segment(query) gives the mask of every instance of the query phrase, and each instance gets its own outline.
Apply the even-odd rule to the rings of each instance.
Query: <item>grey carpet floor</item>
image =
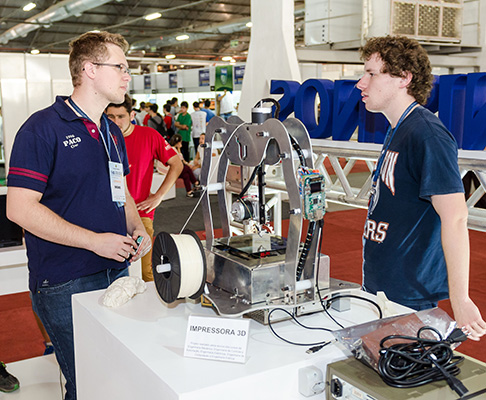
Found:
[[[198,202],[199,198],[190,198],[186,197],[186,192],[184,188],[178,188],[176,191],[176,197],[167,201],[163,201],[155,211],[154,220],[154,227],[155,235],[163,231],[170,233],[179,233]],[[205,230],[201,205],[199,205],[193,215],[186,228],[195,231]],[[214,229],[220,228],[219,215],[216,195],[210,195],[210,201],[212,210]]]

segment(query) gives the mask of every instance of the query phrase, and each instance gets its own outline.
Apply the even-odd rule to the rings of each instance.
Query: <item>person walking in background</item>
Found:
[[[144,126],[148,126],[148,122],[151,117],[150,112],[150,108],[152,105],[152,103],[148,102],[146,103],[145,104],[145,111],[146,113],[144,117],[143,116],[142,124],[140,125]]]
[[[181,150],[182,148],[182,138],[180,134],[174,134],[170,140],[170,144],[177,152],[181,160],[184,165],[179,177],[183,180],[186,191],[186,197],[194,197],[194,189],[197,189],[199,185],[199,182],[196,178],[189,163],[184,160]]]
[[[180,112],[180,108],[178,103],[178,99],[177,97],[173,97],[170,101],[171,107],[171,113],[175,120],[176,115]]]
[[[155,208],[159,206],[163,197],[175,183],[182,171],[183,167],[178,155],[160,134],[150,127],[135,126],[129,122],[133,114],[130,97],[125,94],[125,101],[120,104],[110,103],[106,109],[106,114],[122,131],[125,141],[130,169],[130,173],[127,177],[127,183],[129,191],[135,201],[139,215],[147,232],[153,241],[154,228],[153,223]],[[155,193],[151,193],[154,165],[156,159],[168,167],[164,181]],[[153,281],[151,251],[142,257],[142,280],[147,281]]]
[[[191,113],[192,127],[191,133],[195,150],[195,154],[197,154],[197,150],[199,145],[199,138],[202,134],[206,132],[206,113],[200,110],[199,102],[194,102],[193,105],[194,111],[195,112]]]
[[[76,293],[105,289],[115,280],[128,274],[128,259],[135,261],[150,249],[151,241],[138,214],[136,205],[126,187],[124,176],[130,172],[122,132],[103,112],[110,102],[119,103],[123,101],[131,78],[125,54],[129,45],[121,35],[104,32],[89,32],[70,42],[69,66],[74,89],[70,97],[58,96],[52,106],[35,113],[22,125],[15,138],[11,155],[8,179],[7,217],[25,229],[25,238],[28,256],[29,284],[33,308],[45,327],[54,347],[57,360],[66,379],[66,400],[76,399],[76,381],[71,296]],[[139,247],[135,240],[139,237],[143,238]]]
[[[357,86],[368,111],[383,113],[390,123],[381,154],[373,175],[373,182],[363,240],[363,289],[372,293],[384,291],[388,298],[400,304],[419,310],[436,307],[438,301],[449,297],[457,324],[472,340],[477,340],[486,333],[486,324],[477,307],[469,296],[469,246],[467,220],[468,213],[457,158],[458,149],[455,139],[436,116],[424,107],[432,87],[433,78],[427,53],[417,41],[398,35],[370,39],[360,51],[365,64],[365,71]]]
[[[175,132],[174,131],[173,126],[174,128],[174,123],[172,115],[170,112],[171,108],[170,104],[165,104],[163,108],[164,114],[164,121],[167,131],[167,139],[170,139]]]
[[[189,143],[191,140],[191,133],[192,121],[191,116],[188,112],[188,104],[185,100],[181,104],[181,110],[177,117],[175,125],[178,130],[178,134],[182,137],[181,151],[185,161],[188,162],[190,161],[189,152]]]
[[[217,98],[220,103],[220,110],[219,115],[226,121],[233,113],[234,109],[232,93],[224,89],[224,90],[223,94],[218,94]]]
[[[140,102],[140,110],[137,114],[136,112],[135,118],[137,122],[138,125],[142,126],[143,124],[144,119],[147,114],[147,112],[145,106],[146,103],[144,102]]]
[[[158,112],[158,105],[156,104],[151,104],[149,108],[148,112],[150,116],[149,120],[147,122],[147,126],[151,128],[156,130],[159,134],[165,138],[167,137],[167,131],[165,123],[163,118]]]
[[[204,102],[204,107],[201,108],[201,112],[202,111],[206,113],[206,123],[208,123],[215,115],[215,113],[210,109],[211,101],[208,99],[207,98]]]

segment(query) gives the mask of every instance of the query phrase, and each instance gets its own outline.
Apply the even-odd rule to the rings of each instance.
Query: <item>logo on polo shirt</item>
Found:
[[[78,146],[81,141],[81,138],[77,136],[73,135],[67,135],[66,138],[67,139],[63,141],[63,143],[65,147],[69,147],[72,149]]]

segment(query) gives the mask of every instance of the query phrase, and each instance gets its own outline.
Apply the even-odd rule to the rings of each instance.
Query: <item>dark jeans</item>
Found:
[[[193,138],[193,142],[195,151],[194,154],[197,154],[199,143],[199,137],[197,138]]]
[[[189,142],[183,141],[182,142],[181,152],[185,161],[188,162],[190,161],[189,152]]]
[[[73,328],[71,297],[73,294],[103,289],[107,288],[111,283],[120,277],[124,276],[128,276],[128,268],[122,269],[114,269],[102,271],[98,273],[59,284],[46,287],[39,287],[36,292],[31,294],[33,308],[41,320],[53,344],[57,360],[66,379],[66,400],[76,400],[76,394]]]

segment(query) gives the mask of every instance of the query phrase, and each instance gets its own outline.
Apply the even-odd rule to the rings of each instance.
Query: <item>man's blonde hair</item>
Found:
[[[83,65],[88,61],[101,63],[108,59],[108,49],[106,45],[108,43],[116,45],[122,49],[125,54],[129,47],[128,42],[124,39],[122,35],[105,32],[88,32],[70,42],[69,66],[73,85],[75,88],[81,84],[81,74],[83,69]]]

